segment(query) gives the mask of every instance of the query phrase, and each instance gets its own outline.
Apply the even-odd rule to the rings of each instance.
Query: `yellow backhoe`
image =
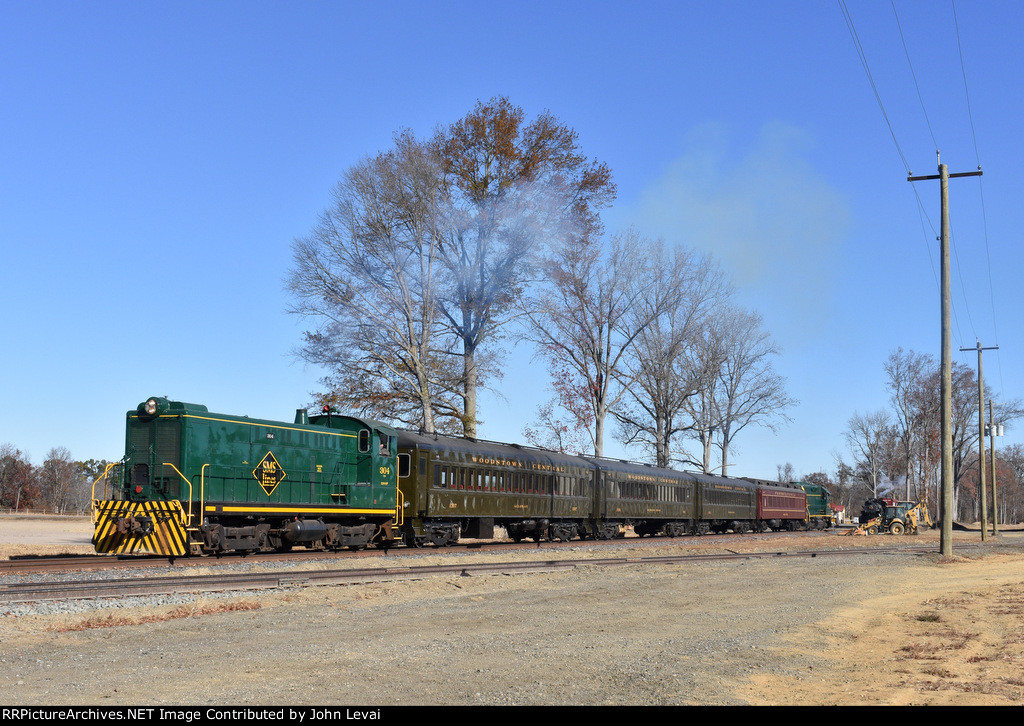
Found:
[[[917,534],[920,526],[926,525],[930,528],[934,526],[930,518],[927,508],[923,502],[917,502],[886,500],[872,500],[878,502],[884,502],[884,506],[876,509],[877,515],[861,522],[856,529],[847,533],[851,535],[871,535],[881,533],[898,534]]]

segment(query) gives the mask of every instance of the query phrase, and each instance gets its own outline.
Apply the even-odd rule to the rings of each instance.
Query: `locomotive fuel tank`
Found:
[[[288,542],[294,544],[307,544],[324,539],[327,533],[327,526],[323,521],[311,519],[296,519],[286,523],[281,529],[281,537]]]

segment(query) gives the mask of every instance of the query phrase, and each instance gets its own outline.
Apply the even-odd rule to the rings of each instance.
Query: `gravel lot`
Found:
[[[202,599],[188,607],[156,603],[81,613],[0,617],[0,687],[5,705],[364,705],[1020,704],[1024,701],[1024,537],[1007,532],[986,552],[964,548],[946,562],[934,554],[875,554],[846,557],[756,559],[681,565],[652,565],[511,576],[438,577],[425,580],[242,595],[224,600]],[[645,557],[692,552],[805,550],[938,542],[934,532],[914,538],[857,537],[817,534],[767,539],[751,536],[622,541],[612,550],[582,545],[557,551],[561,557]],[[416,565],[454,557],[513,559],[510,555],[423,552]],[[1,544],[15,530],[0,521],[0,558],[13,552]],[[956,533],[955,545],[978,542],[978,533]],[[514,557],[553,557],[548,549]],[[237,610],[212,613],[228,604]]]

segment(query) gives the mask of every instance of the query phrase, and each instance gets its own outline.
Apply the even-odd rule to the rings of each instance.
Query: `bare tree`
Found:
[[[981,434],[978,427],[978,407],[979,403],[977,378],[973,369],[966,365],[954,362],[952,372],[952,437],[954,501],[954,513],[959,511],[961,490],[966,476],[978,454],[979,439]],[[989,387],[985,386],[985,400],[993,400],[993,407],[998,421],[1003,424],[1009,426],[1024,415],[1024,407],[1019,400],[997,401]],[[969,495],[977,497],[977,493],[973,488]]]
[[[538,407],[536,423],[523,427],[523,435],[530,444],[542,448],[563,453],[585,455],[591,441],[587,432],[590,427],[582,428],[578,425],[580,417],[571,412],[568,417],[558,415],[555,410],[556,400],[552,399]]]
[[[308,334],[301,355],[308,361],[326,366],[332,372],[324,381],[329,390],[319,396],[321,402],[342,405],[354,411],[435,431],[439,416],[449,421],[461,419],[461,407],[455,399],[458,376],[441,341],[436,279],[439,274],[445,201],[440,160],[435,149],[406,132],[396,136],[394,149],[358,163],[346,172],[334,192],[334,204],[323,213],[310,235],[293,243],[294,263],[288,284],[297,301],[293,311],[312,318],[319,326]]]
[[[763,318],[757,312],[737,310],[728,317],[723,340],[723,361],[719,373],[717,405],[719,422],[718,446],[721,454],[721,469],[723,476],[728,473],[730,446],[737,435],[749,425],[762,425],[774,431],[780,421],[791,421],[785,410],[797,402],[785,392],[785,379],[774,372],[772,361],[780,352],[763,327]]]
[[[592,441],[595,455],[602,456],[606,417],[625,394],[625,389],[632,381],[628,374],[629,357],[636,339],[665,308],[667,301],[651,294],[651,268],[647,261],[651,243],[631,230],[625,234],[613,235],[606,248],[592,238],[572,238],[556,249],[545,263],[548,283],[527,301],[523,314],[529,319],[522,336],[536,344],[540,355],[548,360],[553,372],[568,370],[576,378],[582,399],[593,418]]]
[[[951,450],[953,462],[953,505],[954,517],[960,512],[962,491],[965,485],[969,490],[967,494],[968,500],[973,500],[977,493],[966,479],[978,455],[978,392],[977,379],[971,367],[958,362],[953,362],[951,374],[951,401],[952,407]],[[930,357],[931,368],[924,371],[919,386],[921,393],[918,405],[920,414],[923,420],[922,433],[925,445],[918,450],[918,457],[926,457],[927,469],[932,472],[935,486],[939,485],[938,478],[934,473],[938,465],[937,460],[941,450],[940,370]],[[994,402],[1000,421],[1007,423],[1014,421],[1024,415],[1020,401],[1013,400],[1005,402]],[[991,391],[986,387],[986,401],[994,397]]]
[[[93,497],[104,498],[106,490],[112,482],[104,482],[100,480],[105,474],[109,474],[108,469],[114,462],[103,459],[88,459],[88,460],[76,462],[76,466],[83,483],[83,493],[85,497],[84,507],[88,507]]]
[[[667,249],[660,243],[652,249],[649,272],[653,283],[646,294],[652,298],[647,306],[662,304],[664,308],[638,334],[627,368],[617,375],[630,384],[623,387],[629,393],[623,406],[612,411],[620,424],[620,438],[626,445],[639,444],[650,453],[657,466],[666,467],[671,465],[673,437],[691,427],[693,421],[685,416],[686,400],[700,393],[718,369],[694,364],[694,350],[702,345],[701,333],[715,304],[728,294],[721,272],[708,257],[699,257],[691,251],[679,247]]]
[[[738,434],[749,425],[762,425],[774,430],[779,422],[790,420],[784,410],[796,402],[785,393],[785,380],[774,372],[772,359],[780,353],[768,334],[764,331],[762,317],[757,313],[722,304],[704,325],[697,343],[689,353],[691,370],[704,372],[703,386],[684,403],[691,423],[686,427],[690,437],[698,442],[701,448],[701,465],[705,474],[713,471],[712,452],[715,447],[719,449],[721,472],[728,474],[730,448]]]
[[[865,484],[856,475],[855,469],[843,461],[841,454],[834,451],[833,456],[836,463],[836,471],[834,481],[835,488],[834,493],[836,502],[842,506],[850,518],[858,516],[859,512],[859,507],[855,509],[855,505],[864,501],[867,497],[866,493],[870,491]]]
[[[690,439],[696,440],[700,448],[699,461],[689,457],[683,449],[673,453],[683,461],[700,466],[704,474],[713,472],[712,455],[715,439],[721,427],[718,387],[720,383],[720,373],[726,357],[727,321],[720,314],[716,313],[707,318],[699,329],[682,362],[687,377],[693,377],[700,382],[694,394],[683,401],[683,409],[689,422],[682,429]]]
[[[924,354],[917,354],[912,351],[904,352],[901,347],[891,353],[885,364],[885,369],[891,394],[890,399],[895,416],[895,426],[899,435],[898,448],[903,464],[907,499],[911,499],[915,474],[914,457],[927,422],[923,406],[923,388],[927,379],[927,374],[935,369],[934,359]]]
[[[1001,524],[1012,524],[1024,521],[1024,444],[1012,444],[999,450],[997,460],[1000,465],[997,472],[998,482],[998,496],[999,500],[997,509]]]
[[[961,491],[971,458],[976,455],[978,436],[978,391],[977,380],[972,369],[967,365],[954,361],[952,365],[952,383],[951,390],[952,412],[952,428],[951,432],[953,468],[953,511],[955,516],[959,509]]]
[[[846,435],[857,458],[854,470],[867,481],[877,497],[877,482],[884,475],[896,482],[903,478],[905,495],[909,499],[929,500],[930,486],[939,487],[937,472],[941,448],[940,370],[933,356],[897,349],[890,354],[885,364],[893,415],[890,426],[877,427],[879,413],[870,417],[854,416]],[[952,443],[954,516],[974,517],[980,505],[976,486],[978,453],[978,406],[977,381],[972,367],[954,362],[952,372]],[[1001,422],[1012,422],[1024,415],[1024,408],[1019,401],[993,401]],[[986,390],[986,400],[992,400],[993,392]]]
[[[844,436],[855,459],[854,470],[858,471],[870,489],[873,497],[878,497],[883,476],[883,471],[891,451],[891,429],[889,415],[883,409],[864,415],[856,413],[850,419]]]
[[[70,511],[81,511],[89,498],[84,494],[85,482],[79,466],[72,456],[69,450],[63,447],[56,447],[49,451],[41,470],[41,481],[43,500],[47,510],[60,514]]]

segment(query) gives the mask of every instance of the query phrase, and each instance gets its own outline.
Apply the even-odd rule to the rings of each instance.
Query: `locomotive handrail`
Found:
[[[205,468],[211,465],[209,463],[205,463],[201,468],[200,500],[199,505],[199,509],[200,517],[202,518],[204,514],[205,494]],[[191,501],[190,503],[190,518],[191,516]]]
[[[102,475],[93,480],[92,487],[92,500],[96,502],[95,490],[97,482],[104,479],[104,491],[103,489],[104,498],[106,498],[106,479],[111,469],[122,464],[122,462],[115,462],[107,465]],[[91,512],[91,519],[93,524],[95,525],[97,521],[96,507],[94,506]]]
[[[162,466],[170,466],[189,486],[189,510],[186,518],[185,527],[191,526],[192,512],[192,496],[193,486],[191,481],[187,479],[173,463],[168,462],[164,462]]]

